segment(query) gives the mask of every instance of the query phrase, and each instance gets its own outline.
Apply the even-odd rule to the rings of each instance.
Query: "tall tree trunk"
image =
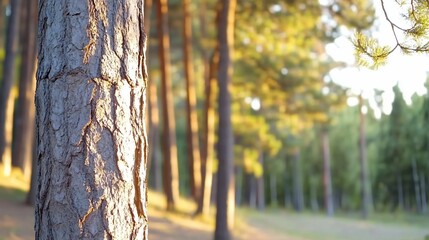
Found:
[[[257,205],[257,181],[255,176],[253,175],[251,175],[250,180],[250,185],[249,200],[249,204],[250,208],[252,208],[256,209]]]
[[[278,199],[277,188],[277,181],[276,174],[273,173],[269,175],[270,179],[270,187],[271,201],[271,205],[275,207],[277,207],[278,203],[277,197]]]
[[[0,94],[0,156],[3,162],[5,176],[9,176],[11,172],[12,156],[11,146],[12,144],[12,133],[14,101],[15,96],[14,95],[12,89],[14,83],[15,71],[15,60],[18,50],[19,30],[20,22],[19,24],[21,8],[21,0],[10,0],[11,14],[8,21],[7,28],[6,44],[4,65],[3,66],[3,79],[1,83]]]
[[[288,163],[288,159],[286,156],[285,160],[285,164],[284,185],[284,207],[287,208],[291,205],[292,200],[291,199],[291,193],[289,183],[289,178]]]
[[[371,206],[370,186],[367,162],[366,143],[365,120],[365,115],[362,110],[363,108],[363,102],[362,93],[359,96],[359,114],[360,118],[359,129],[359,156],[361,168],[361,194],[362,198],[361,203],[362,217],[367,218],[369,214]]]
[[[293,175],[293,201],[294,209],[299,212],[303,211],[304,209],[304,199],[303,192],[302,173],[301,164],[300,149],[296,149],[293,159],[293,170],[294,168]]]
[[[232,58],[234,42],[234,20],[236,0],[220,0],[221,5],[219,9],[218,28],[219,56],[218,78],[219,90],[218,102],[219,110],[218,157],[219,161],[217,191],[217,199],[216,204],[217,208],[216,215],[216,223],[214,239],[227,240],[231,239],[231,226],[233,225],[234,209],[234,187],[233,164],[233,136],[231,118],[231,100],[230,89],[232,70]]]
[[[209,60],[207,52],[204,48],[200,49],[204,64],[205,97],[206,97],[203,116],[204,116],[203,125],[204,134],[203,135],[201,158],[202,187],[201,189],[202,193],[197,209],[196,214],[201,214],[208,216],[210,205],[213,180],[213,165],[215,154],[214,150],[215,138],[215,108],[217,80],[217,72],[219,60],[219,51],[218,46],[216,46],[210,60]],[[200,16],[201,35],[203,39],[206,37],[206,2],[202,0],[200,10]]]
[[[6,14],[6,8],[8,4],[8,1],[6,0],[0,0],[0,48],[3,48],[4,46],[5,36],[6,36],[5,32]]]
[[[420,187],[418,171],[417,170],[417,166],[415,157],[412,157],[412,172],[414,187],[415,199],[416,205],[416,209],[418,213],[422,213],[421,212],[422,209],[421,204]]]
[[[164,176],[163,182],[164,186],[164,191],[167,198],[167,210],[174,210],[175,204],[179,197],[179,184],[177,150],[175,130],[176,131],[174,112],[174,105],[172,93],[172,83],[170,73],[171,73],[170,66],[170,54],[168,24],[167,16],[168,12],[168,7],[167,0],[157,0],[158,33],[159,45],[159,53],[161,64],[161,84],[162,106],[162,117],[163,123],[162,146],[164,162],[163,170]]]
[[[398,205],[400,210],[404,210],[404,195],[402,179],[400,172],[397,176],[397,182],[398,198]]]
[[[257,201],[257,209],[261,211],[265,209],[265,200],[264,175],[265,171],[264,166],[264,155],[262,149],[260,149],[259,152],[259,157],[258,161],[260,165],[263,169],[263,174],[259,175],[261,176],[256,176],[256,189],[257,197],[256,195]]]
[[[316,212],[319,211],[319,206],[317,198],[317,189],[316,184],[312,181],[310,181],[310,202],[312,211]]]
[[[206,100],[204,110],[204,129],[205,133],[204,133],[202,157],[202,181],[203,185],[202,190],[202,197],[201,197],[198,205],[197,214],[202,213],[208,217],[210,207],[211,197],[212,188],[215,180],[213,178],[213,167],[215,154],[214,150],[215,140],[215,109],[214,105],[216,100],[216,89],[217,71],[219,60],[219,54],[217,46],[210,61],[209,75],[205,82],[205,90]]]
[[[428,212],[427,199],[426,191],[425,176],[423,172],[421,172],[420,177],[420,187],[421,199],[422,213],[426,213]]]
[[[37,158],[37,140],[36,135],[38,134],[33,134],[33,141],[32,145],[33,145],[32,159],[30,184],[30,188],[28,192],[26,197],[25,204],[31,206],[35,207],[36,199],[36,194],[38,187],[38,178],[40,174],[38,171]],[[36,128],[32,130],[36,131]]]
[[[187,99],[187,138],[188,156],[190,171],[191,193],[197,203],[201,197],[201,159],[199,143],[198,128],[198,122],[196,108],[197,103],[194,76],[194,68],[192,62],[192,26],[190,8],[190,0],[182,0],[183,12],[183,46],[184,52],[183,57],[186,81]]]
[[[148,81],[148,90],[147,94],[148,102],[148,119],[148,136],[149,146],[151,146],[148,150],[148,171],[150,171],[153,177],[153,188],[159,191],[162,189],[162,168],[161,164],[158,150],[159,146],[159,113],[158,100],[157,85],[154,79],[149,76]],[[153,37],[151,37],[150,32],[152,22],[151,20],[153,4],[153,0],[145,0],[145,27],[149,44]],[[149,56],[149,46],[147,49],[147,53]]]
[[[24,41],[22,63],[22,73],[20,77],[19,88],[18,105],[15,124],[16,131],[12,153],[12,157],[23,171],[24,176],[29,180],[31,176],[31,166],[33,158],[33,148],[35,121],[35,116],[34,95],[36,82],[35,78],[36,60],[36,34],[37,12],[37,1],[31,0],[27,0],[25,3],[25,8],[27,15],[27,21],[23,39]]]
[[[243,172],[243,167],[241,166],[236,166],[236,170],[235,175],[237,182],[235,194],[236,198],[235,204],[238,206],[240,206],[242,205],[243,187],[244,184],[242,183],[244,182],[243,177],[244,179]],[[238,176],[238,180],[237,178]]]
[[[148,145],[145,130],[145,92],[147,81],[145,60],[146,36],[144,32],[143,1],[124,0],[110,1],[66,1],[46,0],[40,2],[39,35],[40,44],[36,94],[39,177],[39,187],[36,204],[35,239],[147,239],[147,182],[146,169]]]
[[[330,154],[329,136],[327,127],[325,126],[322,130],[321,135],[322,141],[323,163],[323,178],[324,194],[325,206],[326,214],[331,217],[334,213],[333,198],[332,184],[331,177]]]

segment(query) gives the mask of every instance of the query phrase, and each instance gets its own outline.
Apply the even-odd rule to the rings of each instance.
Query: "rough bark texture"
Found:
[[[163,134],[162,132],[162,149],[164,162],[163,171],[164,176],[163,181],[165,194],[167,198],[167,209],[172,211],[175,207],[175,203],[179,197],[179,179],[177,154],[175,118],[174,115],[174,105],[172,93],[172,83],[170,73],[171,73],[170,66],[170,53],[168,23],[167,17],[168,11],[168,7],[167,0],[157,0],[157,8],[159,49],[159,53],[161,69],[161,84],[162,106]]]
[[[39,186],[36,202],[35,239],[147,239],[147,186],[146,175],[147,145],[144,116],[146,83],[146,72],[145,59],[146,37],[144,31],[143,1],[129,0],[105,1],[101,0],[73,1],[41,0],[39,8],[39,67],[37,73],[36,101],[38,146]]]
[[[197,103],[194,76],[194,68],[192,62],[192,26],[190,8],[190,0],[182,0],[183,14],[183,54],[184,60],[183,58],[185,72],[187,96],[186,102],[187,110],[187,142],[190,177],[192,197],[198,202],[201,197],[201,159],[199,143],[198,128],[198,122],[196,108]]]
[[[360,117],[359,136],[359,156],[361,168],[361,193],[362,199],[361,203],[362,217],[367,218],[369,214],[371,206],[370,188],[368,172],[367,161],[366,144],[365,121],[365,115],[362,110],[363,106],[363,100],[362,95],[359,95],[359,113]]]
[[[219,55],[218,77],[219,91],[218,101],[219,105],[219,130],[218,155],[219,161],[217,189],[217,200],[216,204],[217,208],[216,216],[215,239],[223,240],[227,240],[231,239],[230,228],[233,220],[234,202],[233,197],[235,192],[234,189],[233,166],[233,138],[231,118],[231,101],[230,88],[232,72],[232,64],[231,57],[233,52],[234,28],[234,20],[236,0],[220,0],[221,5],[219,10],[218,29]]]
[[[322,142],[323,160],[323,178],[324,194],[325,206],[326,214],[331,217],[334,213],[333,196],[332,185],[331,176],[330,155],[330,148],[329,141],[328,128],[327,130],[326,127],[322,129],[321,138]]]
[[[15,59],[18,51],[19,25],[21,6],[21,0],[10,1],[11,13],[8,20],[6,37],[5,56],[3,67],[3,79],[0,88],[0,156],[3,162],[5,176],[9,176],[11,172],[12,158],[12,130],[13,120],[14,96],[12,89],[14,83],[15,71]]]
[[[36,41],[37,5],[37,1],[31,0],[25,0],[25,11],[27,15],[26,20],[26,27],[23,38],[22,71],[19,84],[19,93],[17,105],[18,105],[15,124],[14,127],[16,130],[12,154],[14,160],[23,171],[24,176],[30,180],[31,174],[33,155],[35,119],[35,114],[34,95],[36,82],[35,77],[36,55]]]

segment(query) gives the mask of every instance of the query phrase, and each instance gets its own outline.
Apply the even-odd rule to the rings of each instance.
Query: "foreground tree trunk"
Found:
[[[194,75],[194,68],[192,62],[192,26],[190,8],[190,0],[182,0],[183,12],[183,53],[187,95],[187,113],[187,141],[191,188],[192,195],[197,203],[201,196],[201,159],[199,143],[198,128],[198,122],[196,108],[197,103],[195,86]]]
[[[16,130],[12,154],[14,161],[18,163],[26,179],[30,179],[31,173],[33,156],[35,117],[34,95],[36,82],[35,77],[36,55],[36,38],[37,8],[37,1],[31,0],[27,0],[25,3],[25,8],[27,15],[26,29],[25,30],[23,40],[22,71],[19,86],[19,93],[17,105],[18,105],[15,124],[14,127]]]
[[[167,0],[157,0],[157,8],[159,49],[159,53],[161,64],[161,84],[162,106],[163,133],[162,134],[162,149],[164,162],[163,171],[164,178],[163,181],[165,194],[167,198],[167,210],[174,210],[175,204],[179,197],[179,179],[177,154],[175,118],[174,115],[174,105],[172,93],[172,84],[170,74],[171,73],[170,66],[170,53],[169,55],[170,48],[169,44],[168,21],[167,22],[168,7]]]
[[[146,180],[147,144],[145,129],[145,106],[146,72],[145,59],[146,37],[144,30],[143,1],[126,0],[108,1],[66,1],[46,0],[40,2],[39,31],[40,46],[36,94],[39,177],[39,188],[36,202],[35,239],[147,239],[147,184]]]
[[[327,127],[323,127],[321,135],[322,140],[323,162],[323,178],[324,194],[325,206],[326,214],[331,217],[334,213],[333,195],[332,186],[331,176],[330,155],[330,151],[329,138],[328,131]]]
[[[359,96],[359,114],[360,118],[359,133],[359,156],[361,168],[361,193],[362,199],[361,203],[362,217],[367,218],[369,214],[371,206],[370,186],[367,162],[366,144],[365,121],[365,115],[363,112],[363,102],[362,93]]]
[[[236,0],[221,0],[220,3],[218,23],[219,60],[218,74],[219,94],[218,98],[219,114],[219,128],[218,155],[219,161],[217,189],[217,199],[216,204],[217,208],[216,215],[215,239],[223,240],[227,240],[231,239],[231,227],[233,224],[234,209],[235,205],[234,194],[233,157],[233,136],[231,118],[231,101],[230,88],[232,72],[232,59],[234,35],[234,20]]]
[[[3,67],[3,77],[0,88],[0,156],[3,162],[4,171],[3,174],[8,177],[11,174],[12,162],[12,133],[14,101],[15,97],[12,90],[15,74],[15,61],[17,53],[18,53],[19,23],[21,13],[21,0],[11,0],[10,3],[11,12],[8,20],[6,37],[5,56]]]

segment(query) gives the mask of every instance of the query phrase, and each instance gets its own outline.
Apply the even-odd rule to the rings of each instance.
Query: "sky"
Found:
[[[425,54],[403,55],[400,51],[396,51],[389,57],[386,65],[378,68],[377,70],[371,70],[364,67],[357,67],[355,63],[354,52],[354,47],[350,39],[352,33],[348,36],[343,36],[335,40],[335,42],[326,46],[327,53],[335,60],[344,62],[350,67],[339,69],[335,69],[330,72],[330,76],[333,81],[341,85],[351,89],[352,94],[347,103],[352,106],[357,104],[357,100],[353,95],[363,92],[364,98],[368,99],[371,108],[374,109],[374,116],[380,117],[381,111],[385,114],[389,114],[391,110],[391,106],[394,96],[392,88],[398,83],[403,94],[404,100],[411,105],[411,98],[413,94],[422,95],[426,93],[425,83],[429,72],[429,54]],[[389,24],[385,18],[381,8],[380,0],[374,0],[375,7],[377,11],[377,15],[379,19],[376,24],[376,29],[374,29],[373,36],[379,40],[381,44],[394,45],[395,40]],[[374,96],[374,89],[383,90],[383,105],[382,109],[378,109]],[[399,14],[399,10],[395,9],[393,5],[386,6],[391,18],[400,23]],[[395,2],[393,1],[384,1],[387,2]]]

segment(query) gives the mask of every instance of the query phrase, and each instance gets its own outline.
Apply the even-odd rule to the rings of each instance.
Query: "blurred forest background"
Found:
[[[235,205],[249,210],[237,211],[243,216],[253,208],[272,215],[274,208],[286,212],[312,212],[317,215],[362,217],[371,219],[381,215],[389,217],[405,215],[428,223],[429,172],[429,96],[415,94],[407,104],[398,85],[393,87],[394,96],[391,111],[383,111],[385,90],[375,89],[369,94],[355,91],[334,81],[330,73],[335,70],[353,67],[350,63],[336,61],[326,50],[326,46],[342,36],[353,36],[355,30],[369,34],[376,29],[377,18],[374,3],[369,0],[303,1],[282,0],[237,0],[234,25],[233,72],[229,88],[231,96],[231,117],[233,133],[233,188]],[[167,201],[163,208],[173,211],[178,209],[179,198],[186,198],[192,205],[187,210],[193,215],[202,215],[204,219],[212,219],[214,212],[209,206],[216,202],[218,159],[218,114],[222,107],[218,103],[217,66],[219,62],[219,45],[217,38],[218,0],[146,0],[145,20],[148,37],[148,62],[149,76],[148,93],[149,181],[153,194],[165,193]],[[1,186],[7,186],[16,177],[27,184],[23,189],[28,191],[31,177],[34,146],[34,103],[37,18],[37,1],[25,0],[0,0],[0,124]],[[26,202],[30,205],[34,200],[34,191],[29,191]],[[0,194],[3,199],[13,194],[3,187]],[[149,204],[157,205],[149,199]]]

